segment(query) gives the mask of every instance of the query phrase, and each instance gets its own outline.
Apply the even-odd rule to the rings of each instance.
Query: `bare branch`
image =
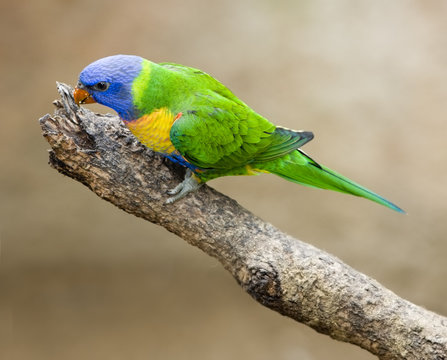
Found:
[[[244,290],[262,304],[335,339],[358,345],[383,359],[447,359],[447,319],[400,298],[375,281],[351,268],[335,257],[310,245],[288,236],[243,208],[235,201],[206,186],[174,204],[165,205],[166,191],[182,180],[184,170],[139,144],[117,117],[110,115],[98,115],[76,105],[71,96],[71,88],[63,84],[57,84],[62,99],[55,102],[56,110],[54,115],[47,115],[40,119],[43,134],[51,146],[50,164],[60,172],[81,182],[97,194],[125,211],[162,226],[217,259],[234,277]]]

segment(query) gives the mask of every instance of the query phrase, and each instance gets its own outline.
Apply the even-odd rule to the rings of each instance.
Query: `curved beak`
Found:
[[[96,103],[96,102],[88,91],[79,86],[78,86],[74,89],[73,96],[75,101],[77,105],[82,104]]]

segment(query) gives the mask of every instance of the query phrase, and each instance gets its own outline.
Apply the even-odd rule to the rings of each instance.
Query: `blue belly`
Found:
[[[178,154],[172,153],[173,154],[165,155],[168,159],[169,159],[175,163],[177,163],[190,169],[193,171],[197,169],[199,169],[200,168],[192,164],[185,160],[182,156]]]

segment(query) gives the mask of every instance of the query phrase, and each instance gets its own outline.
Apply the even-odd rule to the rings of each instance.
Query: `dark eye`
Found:
[[[94,85],[93,84],[93,89],[99,91],[105,91],[109,88],[110,84],[110,83],[102,81],[100,82],[99,82]]]

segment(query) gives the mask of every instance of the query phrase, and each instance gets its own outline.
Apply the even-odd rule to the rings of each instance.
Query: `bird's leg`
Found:
[[[190,169],[187,169],[184,180],[174,188],[168,191],[168,195],[169,194],[174,196],[168,198],[165,203],[169,204],[172,203],[184,197],[189,193],[195,191],[203,184],[193,173]]]
[[[184,181],[180,183],[174,188],[167,191],[167,193],[171,195],[175,195],[179,193],[182,189],[184,186],[185,181],[192,176],[192,172],[188,167],[186,170]]]

